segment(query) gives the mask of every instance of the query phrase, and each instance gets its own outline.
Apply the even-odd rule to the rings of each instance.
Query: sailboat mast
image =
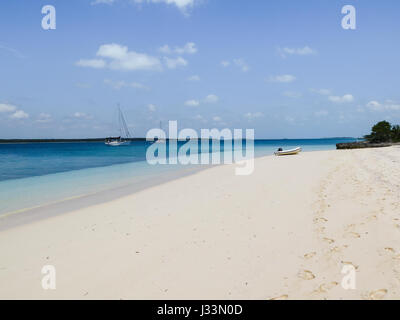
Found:
[[[121,112],[120,106],[118,103],[118,118],[119,130],[121,138],[123,136],[122,127]]]
[[[127,125],[123,114],[119,106],[118,105],[119,112],[119,116],[120,126],[121,136],[125,135],[125,138],[130,138],[130,133]]]

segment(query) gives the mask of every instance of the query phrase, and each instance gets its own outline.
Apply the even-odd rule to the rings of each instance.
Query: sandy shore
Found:
[[[77,299],[309,299],[400,299],[400,147],[378,149],[310,152],[291,157],[267,157],[256,159],[254,175],[248,176],[234,176],[234,166],[222,166],[209,169],[111,201],[0,231],[0,298]],[[45,265],[53,265],[56,269],[56,290],[43,290],[41,269]],[[356,290],[346,290],[341,286],[343,267],[351,265],[356,269]]]

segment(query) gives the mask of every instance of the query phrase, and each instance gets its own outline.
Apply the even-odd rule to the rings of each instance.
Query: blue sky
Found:
[[[359,136],[368,133],[372,124],[383,119],[400,124],[400,92],[396,86],[400,81],[399,45],[400,22],[400,4],[397,0],[374,1],[290,0],[252,1],[212,0],[34,0],[7,0],[0,3],[0,138],[72,138],[99,137],[116,134],[116,104],[120,103],[135,137],[143,137],[150,128],[158,127],[160,121],[178,120],[180,128],[254,128],[256,138],[307,138],[341,136]],[[344,30],[341,26],[341,7],[352,4],[357,10],[357,30]],[[56,30],[42,30],[42,7],[49,4],[56,8]]]

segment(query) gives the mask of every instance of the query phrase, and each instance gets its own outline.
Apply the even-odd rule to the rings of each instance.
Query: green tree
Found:
[[[392,140],[395,142],[400,142],[400,125],[394,125],[392,128]]]
[[[373,126],[373,127],[370,135],[366,136],[365,137],[368,141],[376,143],[385,142],[390,142],[393,136],[392,127],[390,123],[386,121],[382,121]]]

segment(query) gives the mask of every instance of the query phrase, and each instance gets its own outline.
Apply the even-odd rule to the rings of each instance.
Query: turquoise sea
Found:
[[[200,166],[192,165],[188,166],[180,165],[149,165],[146,161],[146,151],[150,143],[143,141],[135,141],[129,145],[117,147],[110,147],[101,142],[65,143],[36,143],[0,144],[0,215],[19,210],[43,205],[86,194],[94,193],[127,185],[146,185],[150,181],[157,181],[163,176],[174,176],[170,173],[178,175],[182,171]],[[331,150],[335,149],[336,143],[355,141],[351,138],[336,138],[338,139],[255,140],[255,157],[270,155],[280,147],[286,149],[301,146],[304,151]]]

